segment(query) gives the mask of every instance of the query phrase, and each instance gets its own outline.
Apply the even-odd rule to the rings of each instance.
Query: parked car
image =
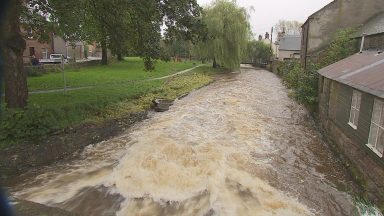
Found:
[[[65,63],[68,63],[69,59],[70,58],[66,58],[63,54],[51,54],[49,59],[40,59],[39,62],[43,64],[60,64],[62,60],[63,57]]]

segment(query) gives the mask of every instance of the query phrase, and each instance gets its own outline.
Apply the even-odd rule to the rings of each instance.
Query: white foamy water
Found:
[[[85,215],[223,215],[326,215],[336,212],[342,212],[334,198],[340,199],[340,206],[348,206],[350,197],[342,192],[338,192],[333,185],[326,180],[327,173],[319,173],[311,166],[315,166],[317,161],[310,163],[298,153],[288,157],[296,163],[291,165],[289,161],[281,156],[286,152],[299,151],[299,147],[289,146],[290,135],[297,133],[298,142],[306,146],[310,143],[314,132],[302,126],[289,125],[294,117],[291,109],[286,108],[294,104],[287,96],[285,89],[274,75],[264,71],[246,70],[241,74],[222,79],[211,85],[195,92],[174,104],[168,112],[152,114],[151,118],[137,125],[121,136],[90,147],[83,154],[83,159],[67,164],[50,168],[36,179],[28,182],[16,189],[15,196],[36,202],[58,207]],[[325,207],[317,201],[319,194],[313,194],[310,188],[302,193],[300,189],[304,181],[312,184],[315,192],[330,193],[331,199],[324,195]],[[298,200],[303,193],[309,198],[307,203]],[[283,186],[274,188],[271,183]],[[296,162],[301,164],[302,168],[298,169]],[[286,181],[274,176],[285,177]],[[288,125],[292,131],[286,132]],[[308,132],[300,134],[301,129]],[[296,181],[299,176],[304,180]],[[286,165],[288,171],[284,171]]]

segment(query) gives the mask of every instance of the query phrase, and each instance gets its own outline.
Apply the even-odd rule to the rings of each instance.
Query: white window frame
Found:
[[[361,99],[362,93],[356,90],[353,90],[353,93],[351,102],[350,115],[348,125],[349,125],[354,129],[356,130],[358,125],[359,115],[360,111]]]
[[[384,132],[384,121],[382,122],[380,122],[384,113],[384,102],[380,100],[376,99],[375,98],[374,103],[372,110],[372,113],[370,131],[367,146],[376,154],[381,158],[383,157],[383,152],[381,152],[377,149],[379,136],[380,131]],[[379,105],[379,122],[375,122],[373,118],[375,115],[375,108],[378,103]],[[377,127],[377,131],[376,134],[372,134],[372,126],[373,126]],[[375,143],[370,143],[371,137],[374,136]]]
[[[42,50],[43,58],[44,59],[48,59],[48,49],[46,48],[42,48],[43,52]]]

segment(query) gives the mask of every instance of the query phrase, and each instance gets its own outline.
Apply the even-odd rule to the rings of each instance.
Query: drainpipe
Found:
[[[364,33],[362,35],[361,47],[360,48],[360,53],[364,52],[363,51],[365,39],[365,36],[368,34]]]
[[[308,52],[309,39],[309,35],[311,20],[315,19],[313,17],[309,17],[304,25],[306,25],[307,22],[307,28],[305,32],[302,33],[306,35],[306,37],[305,35],[306,39],[305,43],[304,58],[304,70],[308,69],[307,68],[307,64]]]

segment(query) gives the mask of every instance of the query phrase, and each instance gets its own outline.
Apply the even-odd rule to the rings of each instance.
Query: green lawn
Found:
[[[140,58],[134,57],[130,57],[121,62],[114,62],[107,66],[95,66],[82,68],[76,71],[74,70],[67,70],[66,73],[67,87],[79,87],[90,86],[124,84],[134,81],[165,76],[180,71],[193,67],[197,63],[191,61],[175,63],[177,62],[169,62],[157,61],[155,71],[148,72],[144,70],[143,62]],[[51,73],[41,76],[28,78],[28,85],[29,91],[43,90],[58,89],[63,88],[63,78],[62,73]]]

